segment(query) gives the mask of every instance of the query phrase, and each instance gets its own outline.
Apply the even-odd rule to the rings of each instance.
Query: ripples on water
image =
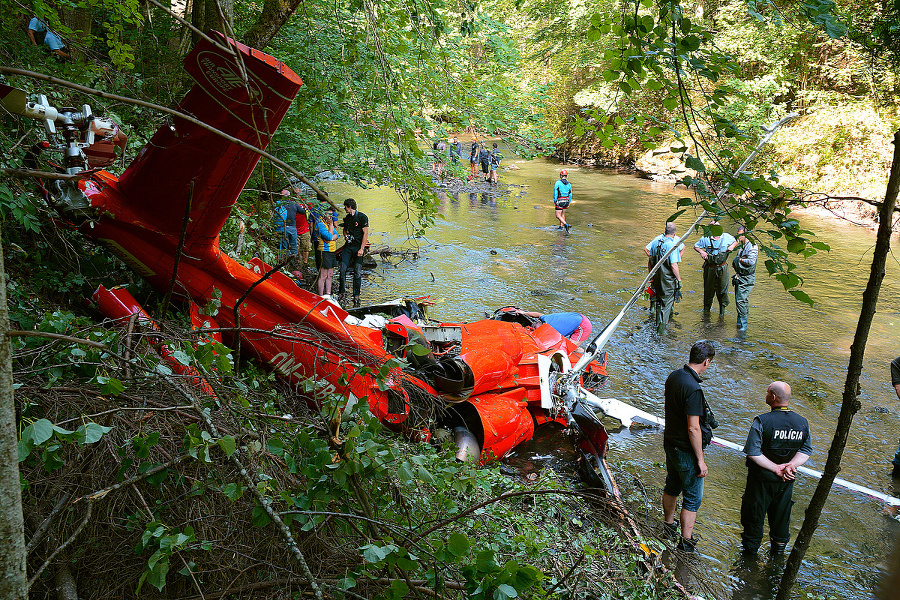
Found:
[[[520,165],[523,170],[502,173],[501,182],[517,185],[507,197],[462,194],[442,197],[439,221],[418,244],[424,249],[419,261],[378,269],[363,290],[364,299],[373,301],[405,294],[431,294],[437,301],[430,316],[448,321],[477,319],[508,303],[542,312],[578,311],[588,315],[597,331],[615,315],[645,275],[644,245],[659,233],[684,189],[594,170],[570,169],[575,202],[566,215],[574,227],[569,237],[558,231],[550,200],[558,165],[534,160]],[[691,343],[701,338],[716,341],[717,353],[704,387],[721,425],[715,434],[741,444],[753,417],[766,410],[764,391],[771,380],[785,380],[793,387],[793,408],[810,420],[815,453],[807,465],[821,471],[839,413],[848,358],[871,261],[874,234],[868,230],[803,215],[800,223],[833,249],[798,263],[806,292],[817,301],[813,308],[794,300],[759,266],[756,287],[751,295],[750,323],[746,339],[736,335],[733,295],[724,317],[702,318],[702,261],[692,247],[698,236],[687,238],[682,268],[685,295],[665,336],[652,335],[646,303],[640,303],[627,315],[608,346],[610,379],[606,393],[656,414],[662,414],[663,383],[669,372],[685,363]],[[896,256],[890,257],[866,351],[859,410],[843,459],[841,477],[895,496],[889,465],[900,434],[900,405],[890,385],[888,361],[900,354],[900,273]],[[871,597],[881,564],[890,551],[896,523],[884,515],[879,502],[833,488],[798,581],[809,592],[861,599]],[[761,557],[759,564],[739,564],[739,508],[746,472],[742,455],[712,446],[706,451],[710,473],[698,519],[700,569],[707,574],[716,597],[768,597],[780,572]],[[664,480],[662,434],[654,428],[613,433],[609,462],[640,477],[647,489],[660,490]],[[398,199],[390,190],[363,190],[335,185],[330,190],[339,197],[352,194],[370,219],[374,241],[408,247]],[[817,480],[804,475],[795,485],[792,538],[796,535]],[[529,468],[536,469],[549,462],[566,462],[566,451],[535,444]],[[685,213],[677,222],[680,234],[695,217]]]

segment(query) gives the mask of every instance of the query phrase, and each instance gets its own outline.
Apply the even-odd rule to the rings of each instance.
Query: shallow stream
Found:
[[[569,168],[575,201],[568,212],[571,234],[558,230],[550,199],[559,166],[548,161],[511,161],[522,169],[501,172],[501,184],[511,185],[509,196],[461,193],[441,195],[440,218],[419,242],[420,260],[379,267],[363,286],[363,303],[404,295],[432,295],[437,301],[429,316],[446,321],[474,320],[506,304],[543,312],[577,311],[588,315],[597,331],[617,314],[647,272],[643,246],[659,233],[685,189],[601,170]],[[832,250],[798,262],[804,290],[817,302],[812,308],[795,300],[760,266],[752,299],[747,337],[737,336],[733,296],[724,316],[703,319],[701,257],[691,249],[698,236],[687,238],[682,268],[684,298],[676,307],[677,315],[662,338],[652,333],[647,302],[641,302],[627,315],[607,347],[610,380],[604,394],[662,416],[663,383],[669,372],[685,363],[690,346],[698,339],[713,339],[718,351],[703,386],[721,425],[715,435],[742,444],[753,416],[766,411],[765,389],[772,380],[785,380],[793,387],[793,408],[810,420],[814,453],[807,466],[821,471],[839,413],[849,352],[870,267],[875,232],[833,219],[800,214],[800,222]],[[891,254],[865,356],[860,409],[842,461],[842,478],[894,496],[900,495],[890,477],[890,462],[900,437],[900,404],[890,384],[889,361],[900,353],[900,255]],[[870,598],[881,568],[892,547],[897,524],[875,499],[835,488],[830,496],[798,581],[808,593],[859,599]],[[705,585],[693,591],[718,598],[770,598],[778,576],[763,553],[755,565],[739,566],[739,508],[746,472],[742,455],[712,445],[706,453],[710,471],[695,531],[702,537],[691,572],[704,572]],[[641,478],[654,509],[665,477],[661,430],[651,428],[611,429],[610,462],[620,482]],[[392,189],[358,189],[334,183],[328,190],[339,199],[352,195],[370,219],[373,242],[409,248],[402,204]],[[791,538],[795,538],[817,479],[801,475],[795,488]],[[539,465],[551,452],[537,444],[528,460]],[[686,212],[677,222],[680,235],[695,217]]]

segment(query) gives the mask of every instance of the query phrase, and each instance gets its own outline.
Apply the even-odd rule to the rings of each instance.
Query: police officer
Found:
[[[653,277],[652,286],[654,293],[656,306],[654,311],[651,305],[651,311],[654,315],[658,334],[662,335],[672,314],[675,300],[681,300],[681,277],[679,267],[681,260],[680,252],[683,246],[678,246],[666,259]],[[676,233],[675,223],[667,222],[665,228],[665,234],[654,239],[645,249],[648,256],[648,269],[656,265],[675,243]]]
[[[760,547],[765,519],[768,514],[772,554],[782,554],[789,539],[789,529],[793,484],[797,468],[807,461],[811,453],[810,433],[807,420],[788,408],[791,397],[791,388],[786,382],[775,381],[768,386],[765,401],[771,408],[770,412],[756,417],[752,423],[744,449],[748,471],[746,486],[741,505],[742,542],[744,554],[755,554]]]
[[[703,270],[704,282],[704,312],[710,312],[714,295],[717,299],[719,304],[719,311],[721,315],[728,304],[729,269],[727,259],[728,253],[734,249],[738,243],[734,237],[724,231],[719,235],[709,235],[701,237],[697,242],[694,247],[704,260]],[[709,224],[710,228],[719,226],[719,221],[714,221]]]
[[[746,236],[749,232],[747,227],[741,225],[737,231],[738,251],[731,264],[735,271],[732,276],[737,314],[737,329],[744,332],[748,326],[749,304],[749,295],[755,284],[755,272],[758,255],[758,249]]]

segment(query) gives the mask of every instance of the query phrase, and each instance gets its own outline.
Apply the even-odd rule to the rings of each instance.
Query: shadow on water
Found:
[[[575,192],[566,218],[573,226],[569,236],[559,229],[550,200],[558,165],[542,161],[520,162],[521,171],[502,172],[499,190],[510,193],[460,191],[458,200],[446,194],[439,204],[440,217],[425,239],[410,242],[400,200],[389,190],[330,187],[331,194],[357,197],[371,224],[370,238],[397,247],[415,243],[424,250],[419,261],[381,266],[363,290],[364,300],[379,300],[405,294],[430,294],[436,300],[429,315],[445,321],[474,320],[507,304],[544,312],[580,311],[588,316],[597,332],[616,315],[646,273],[645,245],[659,233],[681,194],[664,185],[594,170],[569,169]],[[831,252],[798,261],[797,273],[803,278],[803,290],[816,300],[814,308],[794,300],[760,267],[750,301],[750,323],[746,335],[737,335],[733,298],[723,315],[702,313],[702,260],[692,248],[697,236],[687,238],[681,267],[684,299],[674,307],[678,313],[663,336],[654,333],[645,301],[627,314],[607,347],[610,381],[600,395],[615,397],[656,415],[663,414],[663,383],[670,372],[685,363],[690,346],[697,338],[714,340],[718,353],[706,375],[705,391],[721,425],[715,435],[742,444],[753,417],[765,411],[764,391],[772,380],[785,380],[793,386],[793,408],[810,421],[814,452],[808,466],[821,471],[839,413],[848,358],[871,258],[873,232],[800,214],[801,224],[831,246]],[[900,429],[900,404],[890,385],[888,362],[900,353],[900,265],[889,261],[866,351],[858,412],[843,459],[840,477],[894,495],[889,472]],[[839,489],[833,489],[797,582],[807,592],[859,600],[870,598],[893,541],[894,522],[874,500]],[[743,456],[722,447],[709,447],[706,458],[710,469],[696,530],[702,537],[698,550],[701,570],[718,598],[770,593],[771,578],[734,568],[739,546],[739,506],[746,474]],[[621,481],[639,478],[650,517],[660,519],[659,500],[665,477],[661,430],[653,428],[612,431],[609,460]],[[521,445],[506,464],[525,476],[570,460],[564,436],[539,428],[533,445]],[[817,481],[804,475],[795,485],[791,535],[794,539]],[[695,218],[688,212],[676,221],[680,233]]]

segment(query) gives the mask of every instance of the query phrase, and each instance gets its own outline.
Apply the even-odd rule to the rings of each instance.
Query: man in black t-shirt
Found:
[[[688,364],[670,374],[665,383],[665,418],[664,441],[667,474],[662,501],[664,513],[664,529],[669,536],[677,533],[677,526],[674,522],[677,497],[683,494],[680,522],[682,530],[678,550],[693,552],[696,541],[692,534],[697,513],[702,500],[704,478],[708,472],[703,453],[712,436],[709,410],[700,383],[700,375],[706,371],[715,355],[715,349],[709,341],[698,341],[691,348]]]
[[[768,386],[765,402],[772,408],[770,412],[757,416],[752,423],[744,449],[748,471],[746,487],[741,504],[742,543],[744,554],[756,554],[761,544],[764,522],[768,514],[772,554],[782,554],[789,539],[789,530],[793,485],[797,468],[807,461],[812,452],[808,421],[788,408],[791,397],[791,388],[786,382],[775,381]]]
[[[340,280],[338,294],[340,298],[345,294],[346,279],[348,270],[352,263],[354,276],[353,287],[353,304],[355,308],[360,305],[362,257],[365,251],[368,240],[369,223],[368,218],[364,213],[358,211],[356,201],[348,197],[344,202],[344,207],[347,213],[342,223],[343,233],[346,241],[341,253]]]

